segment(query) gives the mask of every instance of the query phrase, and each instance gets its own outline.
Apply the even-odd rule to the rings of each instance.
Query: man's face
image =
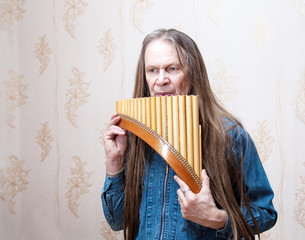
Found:
[[[145,58],[145,71],[146,79],[149,89],[151,96],[164,96],[185,95],[189,92],[190,86],[189,80],[187,78],[188,69],[186,68],[183,55],[181,57],[181,61],[184,67],[184,71],[183,71],[175,48],[173,44],[167,41],[157,39],[151,42],[147,47],[144,58]]]

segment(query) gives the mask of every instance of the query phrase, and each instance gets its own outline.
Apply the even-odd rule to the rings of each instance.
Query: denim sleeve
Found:
[[[246,193],[250,202],[250,207],[255,220],[258,225],[260,233],[268,230],[275,225],[277,218],[277,213],[272,202],[274,194],[264,169],[253,141],[249,135],[240,126],[232,133],[232,137],[236,140],[236,144],[233,150],[235,154],[242,154],[244,157],[244,180],[246,189]],[[231,239],[233,236],[229,215],[228,217],[226,226],[222,229],[217,231],[217,236],[227,239]],[[242,206],[241,209],[246,221],[252,228],[256,232],[255,226],[247,206]]]
[[[124,172],[123,172],[118,175],[113,177],[108,177],[106,174],[104,185],[101,196],[104,215],[106,219],[112,230],[117,231],[122,230],[123,228],[124,205],[124,184],[125,186]]]

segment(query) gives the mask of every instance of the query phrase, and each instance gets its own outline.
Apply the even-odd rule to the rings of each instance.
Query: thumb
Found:
[[[210,187],[210,181],[205,169],[203,169],[201,174],[202,188],[203,189],[209,189]]]

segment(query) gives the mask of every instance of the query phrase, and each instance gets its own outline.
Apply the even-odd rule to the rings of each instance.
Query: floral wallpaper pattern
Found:
[[[114,51],[117,47],[114,41],[111,31],[111,29],[109,29],[109,30],[105,32],[103,38],[102,37],[99,41],[98,51],[103,57],[104,58],[103,71],[106,71],[111,64],[113,60],[115,55]]]
[[[294,209],[294,216],[296,221],[304,228],[305,228],[305,175],[301,175],[300,178],[302,186],[298,189],[295,195],[297,202]],[[305,161],[303,164],[303,167],[305,167]]]
[[[0,199],[7,202],[9,212],[13,214],[16,214],[15,210],[14,210],[16,202],[15,199],[17,195],[18,194],[23,191],[27,189],[27,185],[30,183],[26,179],[28,175],[30,170],[24,170],[23,167],[24,162],[23,160],[19,160],[17,156],[12,155],[7,159],[11,162],[11,166],[6,169],[7,170],[0,169],[0,187],[1,185]]]
[[[17,109],[26,103],[27,95],[26,96],[26,91],[28,87],[28,85],[22,84],[21,80],[23,79],[23,75],[19,75],[13,70],[9,70],[8,73],[10,77],[10,81],[6,81],[5,83],[6,87],[7,105],[8,112],[7,123],[10,127],[15,128],[15,125],[14,120],[15,116],[14,114]]]
[[[132,0],[131,2],[130,15],[131,21],[133,26],[141,33],[143,33],[142,27],[143,23],[143,14],[146,12],[144,11],[154,6],[155,5],[154,1],[148,0]]]
[[[104,221],[101,223],[100,234],[103,238],[103,239],[110,240],[114,240],[118,239],[119,235],[119,232],[112,231],[110,227],[106,221]]]
[[[101,203],[101,194],[105,177],[105,158],[103,137],[115,108],[115,100],[131,98],[133,89],[137,61],[144,36],[157,28],[176,28],[190,35],[196,42],[203,55],[213,90],[227,109],[241,119],[254,141],[275,194],[274,203],[279,215],[275,227],[261,235],[262,240],[283,240],[287,239],[302,240],[305,233],[305,181],[304,177],[305,135],[305,47],[305,0],[264,1],[247,1],[237,0],[233,3],[221,0],[190,1],[120,0],[112,1],[60,0],[46,1],[0,0],[0,235],[0,239],[76,239],[100,239],[123,240],[123,231],[113,232],[104,218]]]
[[[23,19],[25,11],[23,7],[24,7],[24,1],[22,0],[2,0],[0,4],[0,29],[3,29],[9,31],[14,23],[15,23]]]
[[[205,1],[207,15],[210,20],[217,26],[218,26],[218,19],[220,12],[219,14],[219,9],[223,1],[224,0],[209,0]]]
[[[236,91],[234,88],[234,83],[235,79],[239,76],[230,74],[230,66],[225,64],[222,60],[218,59],[215,61],[215,65],[217,68],[217,72],[212,72],[211,75],[212,84],[213,90],[221,102],[226,102],[233,99]]]
[[[267,47],[271,34],[270,30],[267,23],[266,22],[266,18],[264,17],[260,17],[257,22],[252,28],[252,32],[250,35],[250,41],[256,48],[258,53],[261,53]]]
[[[41,129],[39,130],[37,130],[36,140],[37,144],[41,147],[41,155],[40,153],[41,160],[40,160],[41,162],[44,161],[49,154],[51,150],[52,145],[51,144],[54,140],[54,138],[51,133],[51,131],[48,126],[48,122],[46,122],[41,124]]]
[[[305,1],[303,0],[297,0],[293,1],[295,2],[295,7],[299,13],[303,15],[305,18]]]
[[[90,84],[90,83],[83,81],[83,77],[85,76],[85,72],[80,72],[78,68],[73,67],[71,70],[74,78],[70,79],[69,81],[71,88],[67,91],[66,96],[66,100],[65,108],[67,115],[67,117],[70,122],[73,126],[77,128],[77,126],[76,122],[78,117],[77,112],[80,106],[88,102],[87,98],[91,95],[85,91],[89,88]]]
[[[79,17],[86,12],[85,8],[86,8],[88,4],[81,0],[66,0],[64,5],[65,13],[63,17],[63,20],[65,24],[65,28],[67,32],[72,38],[76,38],[75,34],[76,22]]]
[[[270,156],[272,152],[272,144],[275,143],[275,139],[274,138],[271,134],[271,132],[268,128],[268,121],[266,120],[262,121],[264,122],[259,122],[258,125],[258,129],[252,131],[252,136],[256,145],[258,151],[260,155],[261,161],[264,163]]]
[[[304,124],[305,124],[305,69],[304,67],[301,71],[300,69],[300,76],[301,80],[299,82],[299,90],[297,95],[296,95],[293,103],[295,107],[295,113],[298,119]]]
[[[39,38],[39,42],[34,46],[36,47],[34,51],[35,57],[39,60],[40,64],[39,72],[40,76],[45,70],[50,61],[50,55],[52,52],[47,41],[47,37],[48,36],[44,35],[43,36]]]
[[[70,210],[75,216],[75,217],[79,217],[78,213],[77,213],[79,205],[78,202],[79,198],[83,195],[89,192],[89,188],[91,185],[89,181],[93,172],[89,172],[85,171],[85,167],[87,164],[81,160],[78,156],[73,156],[73,159],[75,164],[75,168],[70,168],[71,176],[67,182],[68,190],[66,194],[67,203]]]

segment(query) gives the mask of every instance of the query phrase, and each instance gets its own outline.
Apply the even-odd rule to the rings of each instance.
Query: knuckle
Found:
[[[193,205],[196,201],[197,198],[193,197],[195,196],[189,196],[188,201],[189,205]]]
[[[186,202],[184,205],[184,211],[187,210],[189,210],[190,206],[191,206],[189,202]]]
[[[204,176],[203,177],[204,181],[208,181],[207,182],[209,181],[209,177],[206,175]]]

